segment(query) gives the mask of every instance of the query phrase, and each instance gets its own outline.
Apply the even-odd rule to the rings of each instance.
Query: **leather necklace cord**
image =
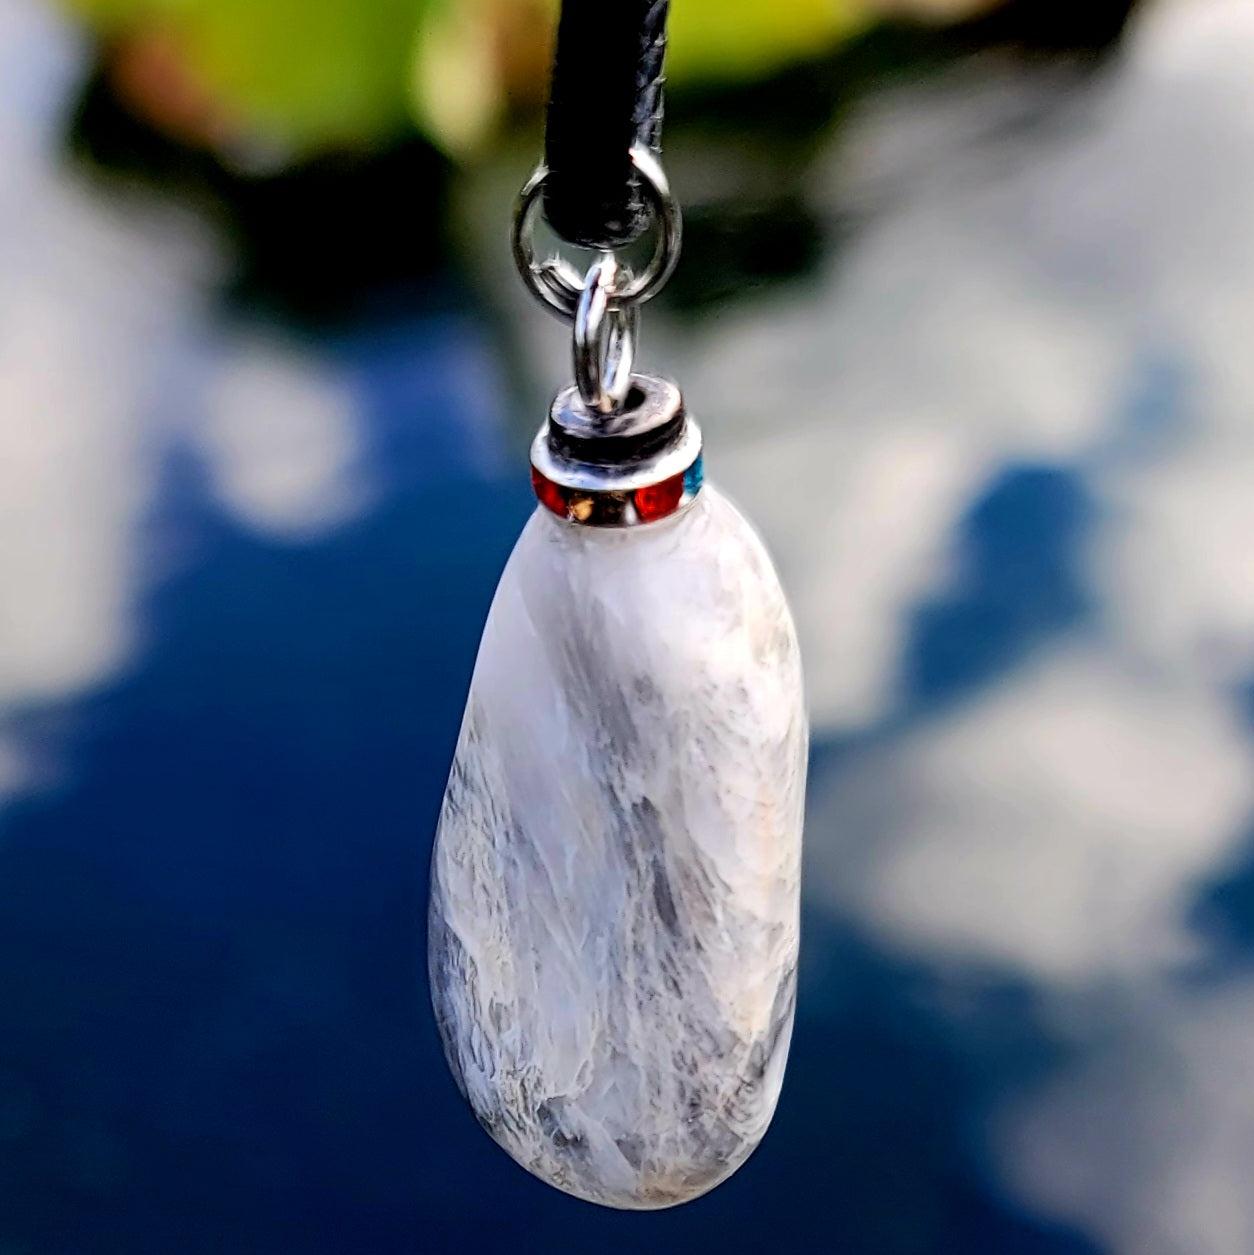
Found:
[[[668,0],[562,0],[546,127],[545,163],[549,172],[543,188],[543,212],[551,228],[568,243],[599,250],[621,247],[639,237],[648,225],[650,212],[631,161],[630,150],[634,144],[658,151],[662,122],[662,91]]]

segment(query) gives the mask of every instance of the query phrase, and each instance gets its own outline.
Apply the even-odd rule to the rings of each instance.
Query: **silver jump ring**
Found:
[[[573,358],[575,378],[581,397],[589,410],[606,414],[621,409],[630,391],[638,324],[638,305],[621,305],[615,286],[620,268],[612,254],[606,253],[596,260],[588,271],[575,312]]]
[[[568,318],[574,318],[584,288],[578,270],[569,262],[556,256],[539,261],[534,251],[535,217],[540,207],[540,195],[548,174],[547,166],[539,166],[522,189],[515,207],[511,240],[514,259],[528,289],[543,303]],[[639,275],[631,276],[615,295],[615,305],[639,305],[652,298],[666,282],[677,264],[681,243],[681,214],[661,165],[652,152],[640,145],[630,151],[631,160],[640,178],[657,224],[657,238],[653,254]]]

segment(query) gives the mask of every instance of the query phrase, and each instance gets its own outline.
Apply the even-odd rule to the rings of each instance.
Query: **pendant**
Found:
[[[762,1139],[779,1096],[793,1020],[799,929],[799,886],[807,731],[796,634],[780,584],[758,536],[730,502],[702,480],[701,436],[673,384],[631,374],[622,406],[608,415],[588,406],[576,388],[560,394],[531,451],[538,503],[504,570],[485,627],[435,841],[429,917],[430,980],[438,1025],[452,1074],[482,1125],[517,1162],[549,1184],[586,1200],[618,1208],[659,1209],[699,1196],[733,1173]]]

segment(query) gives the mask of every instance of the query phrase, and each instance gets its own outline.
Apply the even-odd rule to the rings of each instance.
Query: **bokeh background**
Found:
[[[511,1165],[463,1110],[439,1055],[423,974],[426,860],[478,634],[498,572],[531,506],[524,450],[567,366],[567,333],[530,303],[509,267],[505,236],[511,198],[537,157],[554,5],[528,0],[0,0],[0,1255],[397,1255],[401,1252],[846,1252],[868,1255],[1241,1255],[1254,1245],[1254,1],[969,4],[935,0],[675,0],[666,162],[688,215],[686,260],[645,321],[644,361],[679,380],[706,427],[709,471],[762,527],[798,613],[814,726],[801,999],[792,1062],[776,1124],[749,1165],[710,1197],[665,1215],[616,1215],[559,1196]]]

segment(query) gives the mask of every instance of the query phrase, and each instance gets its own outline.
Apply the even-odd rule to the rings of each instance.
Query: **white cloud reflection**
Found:
[[[1009,461],[1075,461],[1115,419],[1109,403],[1126,350],[1124,336],[1095,326],[1095,311],[1054,279],[1033,271],[1023,211],[1034,183],[1054,176],[1022,161],[1005,173],[997,151],[980,178],[969,169],[952,181],[929,178],[877,215],[807,300],[778,311],[747,313],[706,341],[680,371],[710,430],[710,469],[748,508],[779,556],[782,572],[796,603],[816,726],[829,730],[861,727],[886,713],[894,703],[905,616],[944,576],[955,527],[989,477]],[[924,102],[902,116],[937,121]],[[774,415],[789,434],[771,434]]]
[[[849,149],[857,168],[825,186],[834,208],[876,199],[877,217],[802,308],[746,313],[697,348],[689,390],[709,413],[713,467],[762,523],[797,602],[819,735],[888,728],[813,782],[807,891],[889,948],[959,980],[991,969],[1030,984],[1066,1060],[1042,1090],[1008,1102],[995,1124],[1006,1183],[1034,1210],[1075,1224],[1117,1255],[1225,1255],[1254,1248],[1254,1202],[1247,1187],[1254,1144],[1254,980],[1239,971],[1204,987],[1182,975],[1207,955],[1189,920],[1200,892],[1246,859],[1254,799],[1250,736],[1236,696],[1254,666],[1254,192],[1254,6],[1229,0],[1178,0],[1147,9],[1121,58],[1091,89],[1005,137],[952,81],[871,106]],[[1000,466],[1041,460],[1071,469],[1096,506],[1079,561],[1094,607],[1092,624],[1037,651],[995,685],[894,732],[907,621],[922,597],[949,581],[956,525]],[[1142,396],[1146,369],[1174,375],[1173,397]],[[784,404],[797,408],[781,436],[761,420]],[[1014,99],[993,69],[982,102]],[[720,452],[719,413],[735,453]]]
[[[1187,949],[1183,913],[1195,884],[1233,849],[1251,808],[1248,741],[1232,704],[1231,687],[1246,677],[1254,644],[1254,353],[1254,164],[1254,5],[1184,0],[1147,11],[1117,66],[1079,97],[1058,95],[1056,71],[1027,90],[1041,116],[1031,136],[990,123],[989,107],[1021,122],[1023,104],[994,67],[955,77],[872,104],[846,147],[855,169],[826,188],[835,206],[879,197],[879,214],[805,301],[777,310],[747,310],[696,347],[688,366],[711,433],[711,462],[772,540],[802,621],[815,726],[821,734],[873,726],[898,708],[905,629],[922,596],[950,580],[956,525],[1000,467],[1039,460],[1073,469],[1097,505],[1080,563],[1097,608],[1092,638],[1034,661],[999,688],[884,745],[817,794],[813,888],[905,945],[999,963],[1067,982],[1170,965]],[[1157,432],[1135,431],[1143,369],[1166,354],[1184,382]],[[840,846],[843,832],[878,832],[855,853]],[[762,418],[787,404],[785,432]]]
[[[1199,887],[1232,852],[1254,805],[1248,743],[1232,709],[1197,686],[1148,675],[1110,652],[1074,645],[1038,659],[979,699],[886,745],[851,758],[845,769],[817,782],[811,810],[810,890],[895,948],[995,968],[1064,988],[1169,970],[1195,954],[1184,920]]]
[[[1254,984],[1244,982],[1218,990],[1150,988],[1123,994],[1106,1013],[1101,1029],[1079,1044],[1078,1061],[1026,1105],[1007,1114],[998,1137],[1012,1185],[1048,1214],[1077,1224],[1117,1255],[1233,1255],[1254,1249],[1254,1207],[1250,1199],[1250,1170],[1254,1149]]]
[[[198,443],[223,506],[251,528],[279,540],[302,539],[343,521],[361,504],[361,416],[347,386],[259,332],[223,338],[212,322],[207,293],[225,265],[224,253],[203,223],[154,198],[98,185],[64,160],[62,128],[87,62],[79,39],[48,5],[32,0],[0,0],[0,591],[0,730],[9,713],[98,685],[123,664],[135,641],[142,523],[153,501],[163,456],[175,441]],[[0,744],[0,797],[23,779],[21,747],[11,739]]]
[[[237,517],[259,532],[295,540],[315,538],[358,514],[368,498],[361,465],[362,437],[352,390],[322,361],[274,337],[260,334],[225,344],[206,389],[204,420],[196,433],[221,499]]]
[[[56,169],[50,156],[8,154],[9,177],[0,187],[0,541],[0,587],[6,591],[0,621],[0,708],[62,694],[98,680],[121,660],[130,638],[130,606],[136,590],[132,537],[152,492],[155,472],[145,416],[154,385],[147,364],[176,353],[192,313],[189,293],[203,258],[139,205],[101,207],[85,188]]]
[[[1119,63],[1083,91],[1056,69],[1033,76],[988,65],[871,103],[818,182],[835,213],[874,203],[876,214],[804,299],[721,319],[676,368],[711,431],[711,470],[749,508],[775,548],[799,611],[815,723],[830,730],[864,727],[892,707],[905,615],[946,570],[944,554],[979,485],[1005,462],[1043,460],[1086,466],[1117,519],[1098,541],[1095,559],[1110,590],[1110,615],[1148,652],[1221,652],[1227,672],[1246,666],[1254,611],[1254,547],[1249,545],[1254,456],[1247,415],[1254,395],[1254,233],[1254,165],[1247,158],[1254,140],[1253,9],[1247,4],[1183,0],[1148,11]],[[1175,446],[1156,464],[1098,469],[1094,456],[1129,421],[1122,402],[1142,363],[1165,344],[1189,374],[1193,407]]]

